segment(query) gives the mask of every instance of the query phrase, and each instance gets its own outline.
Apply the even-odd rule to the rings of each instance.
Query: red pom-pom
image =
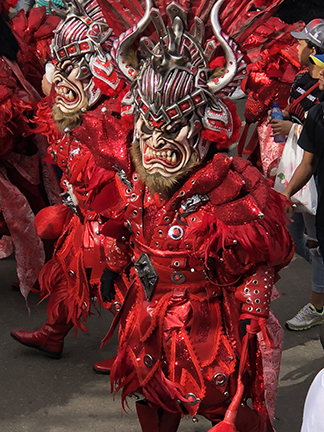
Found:
[[[217,148],[228,148],[228,141],[227,132],[225,129],[221,131],[214,131],[207,129],[206,129],[202,131],[202,137],[208,141],[216,143]]]
[[[36,231],[38,236],[43,239],[48,240],[52,240],[57,238],[61,235],[64,228],[71,218],[73,213],[63,204],[62,205],[52,206],[47,207],[39,211],[36,216],[34,222]]]

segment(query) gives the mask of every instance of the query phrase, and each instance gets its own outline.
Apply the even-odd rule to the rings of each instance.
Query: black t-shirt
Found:
[[[310,109],[306,118],[298,143],[304,150],[315,155],[317,159],[318,191],[318,204],[316,218],[316,226],[324,229],[324,150],[324,102],[316,105]]]
[[[294,107],[289,109],[290,117],[293,123],[303,124],[305,120],[305,112],[309,111],[314,105],[320,102],[324,101],[324,92],[320,90],[316,87]],[[289,104],[291,105],[293,101],[298,99],[304,93],[318,82],[318,79],[315,79],[310,76],[309,72],[302,72],[296,76],[293,83],[291,88],[290,95]]]

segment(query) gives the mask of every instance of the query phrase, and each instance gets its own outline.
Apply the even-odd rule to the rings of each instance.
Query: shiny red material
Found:
[[[213,421],[219,421],[235,392],[237,372],[241,354],[241,337],[238,327],[239,320],[248,305],[247,298],[243,294],[255,272],[260,284],[261,299],[265,299],[266,289],[261,279],[269,269],[264,266],[265,261],[271,268],[271,275],[289,262],[292,256],[292,241],[284,223],[281,200],[269,187],[259,172],[246,161],[219,154],[213,160],[190,177],[178,191],[167,201],[158,201],[153,198],[136,173],[132,174],[132,189],[125,185],[116,178],[127,206],[125,222],[131,231],[130,243],[135,263],[143,253],[147,253],[158,275],[158,281],[151,298],[147,300],[140,280],[135,270],[131,270],[128,292],[124,305],[114,324],[120,323],[118,355],[111,372],[111,380],[116,389],[123,388],[123,398],[138,390],[146,397],[152,406],[159,406],[170,412],[187,412],[191,415],[201,414]],[[263,368],[261,364],[262,353],[255,343],[249,346],[248,360],[242,374],[244,389],[243,399],[252,397],[255,408],[263,412],[262,404],[264,388]],[[196,193],[208,195],[209,200],[189,214],[180,206]],[[257,306],[258,294],[252,293],[253,306]],[[218,385],[217,374],[225,379],[223,385]],[[265,304],[260,319],[268,314]],[[251,377],[255,377],[255,384],[251,385]],[[255,309],[255,315],[259,318],[259,312]],[[255,355],[260,360],[255,363]]]
[[[237,288],[235,295],[237,300],[242,303],[242,312],[245,318],[252,318],[256,319],[263,318],[268,318],[271,299],[271,294],[274,281],[273,268],[266,266],[264,266],[259,268],[244,280],[242,285]]]
[[[0,256],[3,258],[14,249],[20,288],[22,294],[26,299],[31,288],[35,283],[46,258],[44,245],[37,235],[34,226],[34,218],[36,213],[46,205],[58,203],[60,190],[56,174],[51,166],[47,166],[42,160],[46,151],[46,143],[42,137],[36,135],[30,127],[30,119],[34,115],[37,102],[41,100],[40,91],[42,77],[44,69],[43,64],[47,54],[39,52],[37,42],[41,40],[49,45],[56,22],[45,16],[45,7],[31,10],[28,16],[22,11],[13,18],[9,25],[11,30],[18,42],[20,49],[17,55],[17,61],[11,61],[5,57],[0,58],[0,158],[1,162],[0,175],[0,210],[10,234],[6,239],[2,238],[0,245]]]
[[[282,109],[286,108],[291,86],[296,75],[302,68],[298,60],[296,39],[289,32],[298,30],[304,25],[300,22],[292,25],[286,24],[276,17],[271,17],[268,21],[258,28],[253,35],[255,41],[247,40],[245,45],[250,43],[254,61],[247,68],[247,77],[242,84],[242,88],[248,95],[244,114],[247,124],[257,123],[258,129],[258,136],[254,135],[246,145],[246,138],[241,138],[238,150],[238,155],[246,154],[249,160],[253,161],[267,177],[272,178],[271,169],[276,168],[277,160],[281,155],[283,148],[270,137],[270,127],[265,124],[267,117],[268,110],[272,108],[273,103],[277,102]],[[266,49],[252,49],[253,45],[257,46],[263,41],[266,45]]]
[[[53,320],[50,317],[41,328],[35,331],[13,330],[10,335],[17,341],[26,346],[37,349],[52,358],[61,359],[64,343],[64,338],[73,326],[72,323],[67,320],[67,317],[63,310],[61,310],[60,317]]]
[[[40,274],[41,299],[49,298],[47,310],[50,318],[54,320],[59,317],[62,303],[68,311],[68,320],[73,323],[75,330],[79,328],[86,332],[85,322],[90,313],[91,304],[99,302],[116,314],[115,303],[119,309],[125,295],[123,283],[116,283],[117,294],[114,302],[108,304],[102,302],[99,290],[100,278],[108,260],[116,262],[116,271],[126,264],[124,252],[115,240],[104,236],[100,233],[103,223],[101,215],[91,207],[92,201],[99,200],[102,212],[108,206],[113,208],[114,202],[113,194],[109,194],[109,199],[104,198],[106,189],[114,178],[114,172],[106,170],[95,165],[90,151],[75,137],[73,132],[56,139],[59,134],[54,124],[46,122],[50,116],[49,97],[42,104],[38,114],[38,130],[45,130],[50,143],[48,153],[53,163],[57,164],[62,171],[61,186],[68,199],[72,199],[70,208],[61,205],[45,208],[39,218],[35,220],[37,232],[48,238],[58,238],[56,244],[53,257],[43,268]],[[97,112],[93,112],[96,118],[105,118],[104,103],[97,108]],[[85,120],[89,114],[85,113]]]
[[[103,374],[110,375],[111,369],[116,357],[114,357],[107,359],[107,360],[95,363],[93,367],[94,372],[98,373],[99,374]]]

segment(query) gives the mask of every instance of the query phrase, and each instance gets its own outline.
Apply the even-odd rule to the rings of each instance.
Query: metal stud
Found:
[[[199,401],[200,403],[200,399],[196,397],[196,395],[192,393],[188,393],[185,398],[186,399],[187,399],[186,403],[191,406],[193,406],[197,404]]]
[[[114,302],[112,306],[112,310],[116,313],[117,313],[121,310],[122,304],[119,302]]]
[[[213,378],[214,382],[217,386],[224,386],[226,384],[227,380],[227,378],[225,374],[221,373],[216,373]]]
[[[145,355],[144,356],[143,361],[146,366],[150,368],[151,366],[152,368],[153,362],[153,357],[151,355],[147,354]]]
[[[76,278],[75,272],[73,270],[69,270],[69,272],[68,272],[70,277],[74,279]]]

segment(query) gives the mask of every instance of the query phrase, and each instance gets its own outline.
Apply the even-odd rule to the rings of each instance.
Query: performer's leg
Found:
[[[17,341],[26,346],[37,349],[46,355],[52,358],[58,359],[62,357],[62,354],[64,342],[64,338],[73,326],[72,322],[67,322],[67,314],[64,305],[60,305],[59,310],[59,316],[55,319],[48,318],[45,324],[39,329],[35,331],[13,330],[10,335]]]
[[[136,403],[136,408],[139,421],[143,432],[176,432],[178,428],[181,419],[181,415],[177,413],[170,413],[165,411],[160,408],[150,407],[145,401],[141,401]]]

